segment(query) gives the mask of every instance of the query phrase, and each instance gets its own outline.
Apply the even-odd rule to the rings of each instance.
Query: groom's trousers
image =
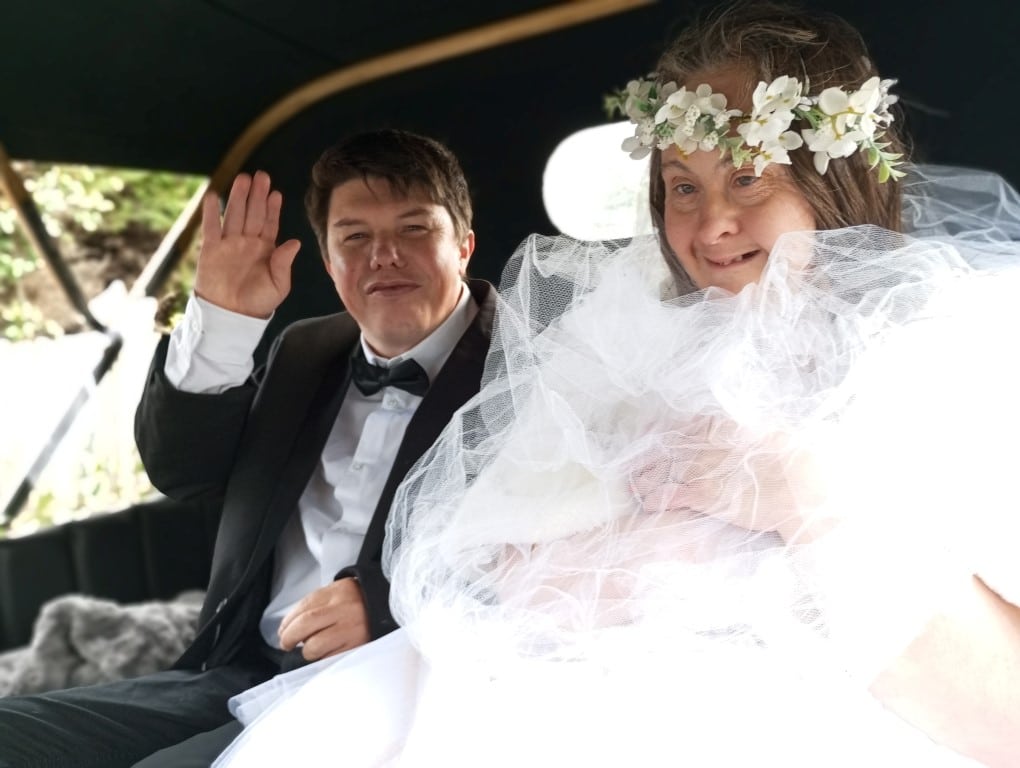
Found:
[[[279,664],[255,653],[242,660],[206,671],[172,670],[123,681],[33,695],[0,698],[0,768],[128,768],[154,753],[233,722],[226,703],[230,697],[264,681],[280,671]]]

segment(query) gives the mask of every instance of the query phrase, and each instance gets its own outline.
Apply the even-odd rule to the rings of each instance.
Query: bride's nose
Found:
[[[724,237],[737,233],[740,227],[739,210],[725,195],[718,192],[714,192],[705,195],[697,219],[695,236],[698,242],[704,245],[713,245],[721,241]]]

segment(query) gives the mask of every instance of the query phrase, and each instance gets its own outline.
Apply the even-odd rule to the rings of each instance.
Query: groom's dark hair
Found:
[[[344,138],[324,151],[312,169],[310,186],[305,197],[306,212],[325,259],[327,251],[327,221],[330,198],[334,188],[353,179],[381,178],[398,194],[409,194],[412,189],[424,192],[431,202],[446,208],[450,215],[458,238],[463,238],[472,227],[472,206],[468,185],[459,161],[445,145],[434,139],[399,129],[381,129]]]

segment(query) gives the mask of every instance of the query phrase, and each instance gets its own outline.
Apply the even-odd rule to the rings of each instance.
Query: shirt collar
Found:
[[[479,310],[466,283],[462,283],[461,292],[458,302],[448,317],[428,336],[411,349],[392,358],[384,358],[371,351],[362,333],[360,340],[366,358],[369,362],[388,368],[407,359],[413,359],[425,369],[431,381],[435,379],[458,341],[473,321]]]

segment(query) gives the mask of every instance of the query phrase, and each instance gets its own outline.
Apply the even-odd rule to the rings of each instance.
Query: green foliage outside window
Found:
[[[48,232],[73,270],[85,260],[96,258],[96,250],[105,258],[114,258],[119,249],[136,249],[146,257],[176,219],[184,205],[202,182],[200,177],[131,169],[113,169],[74,165],[48,165],[26,162],[16,166],[36,204]],[[0,196],[0,308],[0,335],[12,340],[26,339],[39,335],[59,335],[60,329],[43,301],[41,306],[26,284],[26,280],[44,266],[20,230],[15,213],[7,200]],[[131,282],[140,270],[136,267],[112,265],[106,273]],[[87,298],[91,298],[105,287],[102,281],[82,280]]]
[[[89,301],[118,279],[129,289],[203,180],[198,177],[131,169],[117,169],[24,162],[14,164],[35,203],[45,227]],[[117,510],[153,492],[140,463],[123,410],[127,409],[124,384],[115,382],[124,353],[93,396],[103,408],[116,408],[115,430],[97,431],[75,447],[74,462],[63,464],[58,481],[40,483],[8,532],[13,536],[97,512]],[[0,353],[4,344],[54,343],[47,340],[86,329],[49,271],[22,232],[11,204],[0,192]],[[186,258],[164,288],[180,296],[188,295],[193,277],[193,261]],[[62,411],[68,403],[42,403],[31,393],[32,402],[0,402],[0,414],[44,408]],[[17,473],[4,474],[4,455],[0,457],[0,490],[9,492],[18,478]],[[36,374],[28,364],[17,373],[29,379]],[[137,324],[152,329],[151,314]]]

